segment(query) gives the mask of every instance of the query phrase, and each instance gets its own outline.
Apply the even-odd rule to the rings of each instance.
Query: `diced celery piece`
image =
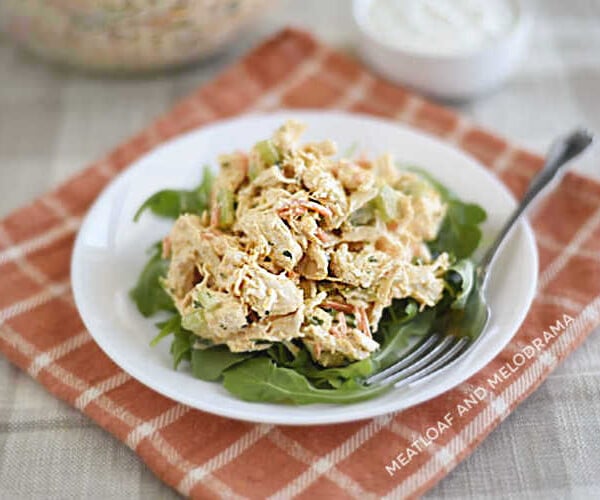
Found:
[[[252,159],[249,161],[248,176],[251,182],[252,181],[257,177],[261,170],[261,166],[259,162],[256,160],[252,160]]]
[[[379,193],[373,200],[374,205],[379,215],[384,222],[389,222],[398,218],[399,215],[398,210],[398,200],[399,196],[398,192],[385,183],[380,189]]]
[[[204,169],[202,181],[200,185],[197,189],[197,195],[199,203],[205,208],[209,206],[210,195],[214,179],[214,175],[208,166],[205,166]]]
[[[220,189],[217,194],[217,201],[219,209],[219,228],[226,229],[233,225],[235,218],[235,211],[234,207],[235,201],[235,197],[232,191],[228,189]]]
[[[271,166],[275,164],[280,160],[280,156],[278,151],[276,147],[271,140],[265,140],[258,142],[255,146],[256,151],[258,152],[263,162],[266,166]]]
[[[218,307],[220,303],[220,299],[217,297],[207,289],[203,287],[197,287],[195,293],[193,297],[193,303],[194,307],[201,310],[203,309],[209,311]]]
[[[374,215],[373,210],[370,204],[368,204],[356,210],[351,214],[349,218],[349,222],[353,225],[358,226],[365,225],[369,224],[372,220]]]
[[[206,323],[203,310],[197,310],[182,317],[181,324],[183,328],[191,331],[197,333],[206,330]]]

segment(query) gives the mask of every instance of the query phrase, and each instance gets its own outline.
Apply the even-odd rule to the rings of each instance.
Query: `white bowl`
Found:
[[[139,205],[151,194],[166,187],[186,188],[197,183],[203,167],[223,152],[248,149],[259,140],[268,136],[287,119],[295,118],[309,125],[305,140],[313,141],[331,138],[337,141],[341,151],[354,144],[373,157],[390,151],[402,164],[422,166],[464,200],[479,204],[487,210],[488,218],[482,227],[485,241],[490,241],[515,207],[515,200],[500,182],[472,158],[427,135],[399,124],[370,117],[333,112],[288,110],[265,115],[249,115],[215,123],[180,136],[150,152],[117,177],[96,201],[85,218],[74,247],[71,271],[74,298],[84,323],[97,343],[113,361],[132,376],[161,394],[198,409],[235,419],[278,424],[301,425],[337,423],[363,419],[404,409],[437,396],[461,383],[488,364],[511,339],[524,319],[535,294],[538,266],[535,240],[529,224],[524,220],[515,228],[492,266],[486,298],[492,312],[488,326],[477,345],[452,371],[406,388],[397,388],[372,400],[346,405],[316,405],[296,406],[244,402],[229,394],[220,383],[208,382],[193,378],[188,366],[173,371],[168,340],[153,348],[148,343],[156,335],[155,318],[143,319],[127,295],[146,259],[145,250],[169,231],[172,222],[147,215],[136,224],[131,220]]]
[[[435,97],[456,100],[468,99],[488,92],[506,81],[516,69],[526,47],[531,25],[532,17],[527,0],[512,0],[516,11],[516,20],[512,27],[504,36],[473,51],[454,54],[435,54],[400,48],[386,43],[374,33],[368,24],[369,11],[373,0],[353,0],[353,14],[360,36],[358,49],[361,56],[376,72],[394,82],[407,85]]]

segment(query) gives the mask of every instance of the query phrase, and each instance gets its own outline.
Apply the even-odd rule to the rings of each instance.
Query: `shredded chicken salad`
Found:
[[[163,191],[148,199],[136,216],[148,208],[156,214],[176,218],[170,232],[163,240],[153,258],[158,265],[150,279],[162,286],[161,304],[143,305],[142,277],[131,295],[145,315],[164,309],[173,311],[176,319],[161,323],[161,334],[176,334],[171,351],[176,358],[180,349],[184,359],[193,359],[191,354],[217,348],[232,360],[247,361],[260,352],[277,366],[276,348],[290,363],[278,363],[290,369],[302,350],[311,369],[350,366],[380,350],[383,339],[378,329],[384,313],[393,303],[410,307],[413,316],[436,307],[449,292],[448,276],[457,260],[453,247],[444,252],[430,243],[444,237],[442,227],[455,200],[428,178],[414,171],[399,169],[390,154],[375,158],[339,158],[334,141],[299,143],[305,126],[290,119],[268,139],[258,142],[252,149],[219,156],[219,169],[214,179],[207,169],[202,184],[193,191]],[[459,282],[454,295],[461,294]]]

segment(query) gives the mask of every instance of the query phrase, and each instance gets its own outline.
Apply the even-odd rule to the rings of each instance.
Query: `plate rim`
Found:
[[[232,399],[250,406],[246,412],[212,403],[205,406],[199,406],[197,398],[177,393],[151,381],[136,369],[123,362],[121,356],[110,348],[110,342],[103,342],[101,335],[94,334],[86,315],[87,307],[82,304],[81,275],[75,272],[82,247],[82,240],[88,226],[91,222],[91,216],[110,196],[123,177],[140,168],[139,164],[166,148],[172,147],[174,143],[185,140],[194,135],[214,127],[227,126],[239,121],[261,118],[272,119],[300,118],[313,119],[323,115],[337,119],[352,118],[399,128],[401,132],[425,137],[441,148],[461,156],[479,170],[516,206],[517,201],[505,184],[476,158],[467,152],[435,135],[404,123],[363,113],[302,108],[304,109],[282,109],[271,112],[253,112],[213,121],[172,137],[146,152],[117,174],[107,183],[87,210],[75,238],[70,265],[70,277],[75,306],[91,338],[109,358],[121,369],[139,382],[169,399],[212,414],[241,421],[279,425],[309,426],[314,425],[329,425],[362,420],[404,410],[423,403],[448,392],[479,372],[498,355],[515,336],[530,310],[535,298],[539,273],[539,255],[534,232],[527,217],[523,218],[515,229],[521,229],[527,247],[531,252],[530,256],[533,276],[525,295],[527,300],[526,306],[520,309],[514,322],[513,332],[507,337],[505,342],[493,349],[487,360],[451,386],[425,399],[392,410],[378,411],[376,406],[362,411],[360,416],[351,415],[332,418],[311,416],[302,414],[294,418],[277,416],[277,412],[257,418],[253,416],[251,406],[269,404],[248,402],[229,395]],[[339,406],[338,405],[304,405],[322,408]],[[281,405],[271,404],[276,407]]]

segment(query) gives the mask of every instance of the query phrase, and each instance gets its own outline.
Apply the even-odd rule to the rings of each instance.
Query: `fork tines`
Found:
[[[366,385],[395,383],[395,387],[401,387],[416,381],[448,365],[464,352],[470,343],[470,339],[463,337],[445,336],[435,332],[427,337],[404,357],[394,364],[379,372],[369,377],[365,381]]]

